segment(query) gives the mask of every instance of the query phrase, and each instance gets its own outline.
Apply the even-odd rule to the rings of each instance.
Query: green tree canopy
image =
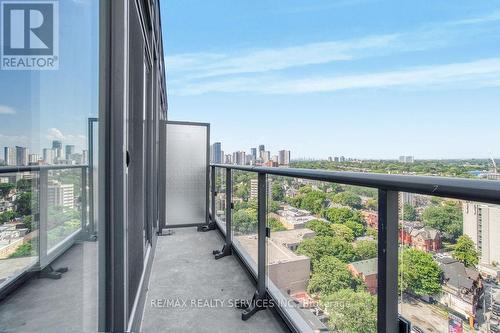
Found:
[[[0,213],[0,223],[4,223],[9,222],[15,218],[18,217],[18,213],[14,211],[6,211],[2,213]]]
[[[256,210],[251,208],[243,209],[234,211],[232,222],[232,226],[234,227],[234,231],[244,234],[249,234],[257,232],[257,214]]]
[[[359,241],[355,243],[354,250],[356,254],[357,260],[364,260],[374,258],[378,257],[377,256],[378,250],[378,246],[376,241],[368,240],[362,240],[364,241]]]
[[[347,264],[332,256],[323,256],[314,268],[314,272],[312,275],[308,285],[308,293],[327,295],[345,288],[355,288],[360,284],[359,280],[354,278],[347,268]]]
[[[408,203],[405,203],[403,206],[403,219],[406,221],[416,221],[417,217],[417,213],[415,207],[412,205]]]
[[[330,228],[332,232],[332,236],[341,238],[350,243],[354,240],[354,233],[352,229],[345,225],[334,223],[330,223]]]
[[[32,213],[32,193],[30,192],[22,192],[21,194],[17,196],[15,203],[18,214],[22,216],[31,215]]]
[[[458,238],[457,242],[454,247],[453,252],[453,257],[461,262],[468,267],[477,265],[479,261],[479,254],[472,239],[467,235],[463,235]]]
[[[271,217],[272,218],[268,218],[267,221],[268,226],[271,230],[272,231],[283,231],[287,230],[279,220],[275,218]]]
[[[366,230],[363,219],[360,213],[351,209],[346,207],[340,208],[331,208],[324,210],[323,214],[325,218],[333,223],[343,224],[350,228],[353,232],[355,237],[362,236]]]
[[[272,200],[280,202],[281,201],[283,201],[285,196],[283,187],[281,183],[277,182],[273,182],[272,187]]]
[[[340,192],[342,193],[338,193],[333,196],[333,202],[341,205],[348,206],[353,208],[358,209],[362,207],[362,201],[360,196],[354,193],[350,192]]]
[[[326,194],[324,193],[325,192],[312,190],[304,194],[301,200],[300,204],[300,208],[307,210],[315,214],[316,214],[320,213],[325,206],[326,198]]]
[[[431,254],[412,248],[406,248],[403,251],[399,261],[399,280],[400,288],[403,290],[419,296],[438,294],[441,290],[441,282],[442,270],[434,260]]]
[[[372,333],[377,333],[376,321],[377,319],[377,301],[376,297],[371,295],[367,292],[363,291],[355,291],[351,289],[343,289],[326,296],[321,299],[321,303],[330,316],[329,321],[329,326],[332,331],[342,333],[351,333],[355,332]]]
[[[331,228],[330,229],[330,224],[331,223],[316,219],[310,221],[305,224],[306,228],[308,228],[312,230],[316,233],[316,236],[333,236],[333,232]]]
[[[12,183],[0,183],[0,196],[3,197],[7,196],[8,193],[15,188],[16,188],[16,185]]]
[[[297,250],[297,253],[310,257],[312,262],[313,266],[324,256],[334,256],[344,262],[351,262],[356,257],[352,245],[341,238],[337,237],[318,236],[313,238],[302,241]]]
[[[463,214],[459,203],[454,201],[445,201],[440,205],[427,207],[422,216],[425,225],[436,229],[442,232],[446,239],[454,241],[462,234],[463,220]]]
[[[371,198],[367,200],[365,204],[365,208],[369,210],[377,210],[378,208],[378,200],[373,198]]]

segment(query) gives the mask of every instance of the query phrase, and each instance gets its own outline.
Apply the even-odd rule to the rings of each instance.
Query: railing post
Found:
[[[267,208],[267,187],[266,174],[259,172],[258,175],[258,233],[258,241],[257,280],[257,289],[249,306],[242,314],[242,320],[246,321],[258,311],[265,309],[266,289],[266,239],[268,234],[266,222]]]
[[[226,170],[226,231],[226,240],[222,250],[214,250],[213,253],[216,260],[220,259],[224,257],[232,254],[232,234],[231,230],[232,212],[232,170],[228,168]]]
[[[215,166],[211,166],[211,221],[215,223],[216,221],[216,206],[215,202],[217,194],[216,189],[216,168]]]
[[[378,277],[378,282],[377,331],[381,333],[394,333],[398,332],[398,192],[379,189],[378,196]]]
[[[232,169],[226,169],[226,214],[225,218],[226,224],[226,244],[230,247],[232,247],[232,206]]]
[[[92,233],[90,226],[87,222],[87,214],[88,210],[87,193],[88,189],[87,182],[87,169],[86,167],[82,167],[81,172],[81,224],[83,232],[88,235]]]
[[[39,257],[40,269],[44,269],[49,263],[47,254],[48,250],[48,243],[47,245],[48,237],[47,233],[48,231],[47,223],[48,221],[48,169],[40,169],[39,176],[39,228],[38,232],[39,252]]]

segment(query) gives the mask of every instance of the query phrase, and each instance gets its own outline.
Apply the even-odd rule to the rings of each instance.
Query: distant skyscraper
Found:
[[[16,165],[16,152],[14,148],[10,147],[4,147],[4,160],[6,165],[12,166]]]
[[[222,162],[221,157],[222,147],[220,142],[215,142],[211,147],[211,162],[214,163],[220,164]]]
[[[46,164],[54,164],[55,156],[55,150],[50,148],[44,148],[43,151],[43,162]]]
[[[70,160],[72,155],[75,153],[75,146],[73,145],[66,145],[65,148],[65,158],[66,160]]]
[[[259,154],[263,151],[265,151],[265,145],[259,145]]]
[[[62,151],[63,145],[62,147],[62,142],[58,140],[54,140],[52,143],[52,148],[54,151],[54,159],[61,159],[62,157]]]
[[[19,146],[16,146],[16,165],[19,166],[24,166],[28,165],[28,158],[29,152],[28,148]]]
[[[38,164],[38,163],[40,159],[40,155],[38,154],[29,154],[29,163],[30,165],[34,165]]]
[[[280,152],[279,150],[278,160],[278,164],[281,165],[288,165],[290,164],[291,152],[288,150],[281,150]]]
[[[74,191],[74,184],[62,184],[58,182],[54,182],[48,185],[47,194],[47,199],[49,207],[57,206],[69,209],[74,209],[74,198],[75,200]]]
[[[86,165],[87,164],[89,163],[88,156],[88,150],[83,150],[82,153],[82,164]]]
[[[251,148],[251,156],[252,156],[254,161],[258,160],[257,159],[257,148]]]

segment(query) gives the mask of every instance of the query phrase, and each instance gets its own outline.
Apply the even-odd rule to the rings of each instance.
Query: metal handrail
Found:
[[[88,168],[88,165],[69,165],[62,164],[58,165],[41,165],[19,166],[0,166],[0,174],[10,173],[25,172],[34,172],[46,170],[56,170],[73,169],[77,169]]]
[[[428,176],[398,175],[355,172],[344,172],[310,169],[266,167],[233,165],[223,164],[211,164],[213,167],[267,174],[272,175],[298,178],[336,183],[403,192],[415,193],[434,196],[466,200],[500,204],[500,182],[491,180],[478,180]]]

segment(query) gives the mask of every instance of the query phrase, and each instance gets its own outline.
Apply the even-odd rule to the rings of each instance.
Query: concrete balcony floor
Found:
[[[223,240],[218,231],[202,232],[197,232],[195,228],[183,228],[181,229],[172,229],[173,235],[159,237],[152,269],[141,331],[146,333],[167,332],[257,332],[261,333],[272,332],[287,332],[281,322],[271,310],[260,311],[246,322],[241,320],[241,310],[230,305],[235,300],[248,299],[253,295],[255,288],[248,275],[235,256],[226,257],[219,260],[213,259],[212,250],[222,248]]]

